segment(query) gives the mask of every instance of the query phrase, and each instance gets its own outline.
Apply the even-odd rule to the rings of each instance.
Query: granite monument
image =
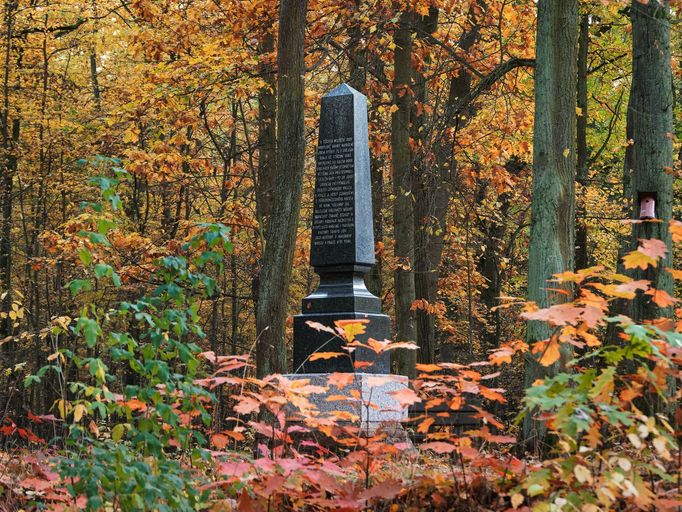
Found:
[[[315,271],[320,277],[319,289],[302,300],[302,313],[294,318],[294,341],[293,366],[295,373],[354,372],[353,361],[365,361],[372,364],[362,370],[371,373],[390,373],[390,357],[387,353],[378,358],[371,351],[358,349],[348,357],[309,361],[309,356],[317,351],[330,352],[342,352],[343,340],[328,333],[315,331],[306,323],[310,321],[333,327],[336,320],[359,319],[369,320],[365,334],[358,337],[360,342],[371,338],[382,340],[390,338],[390,318],[381,312],[381,300],[369,292],[364,283],[364,276],[375,264],[372,210],[366,97],[344,83],[322,97],[317,155],[316,178],[310,259]]]

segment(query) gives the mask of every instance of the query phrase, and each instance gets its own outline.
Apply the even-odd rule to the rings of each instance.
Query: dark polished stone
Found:
[[[317,159],[313,225],[311,244],[311,263],[320,277],[320,287],[302,301],[302,313],[294,318],[294,373],[354,372],[353,361],[369,361],[373,365],[359,370],[369,373],[390,373],[390,357],[388,353],[378,358],[373,352],[359,348],[349,356],[308,362],[308,357],[315,352],[340,352],[345,341],[326,332],[319,332],[308,326],[306,322],[317,322],[333,328],[336,320],[369,319],[365,334],[358,336],[360,342],[371,338],[382,340],[390,337],[390,318],[381,312],[381,301],[366,289],[363,276],[375,264],[366,97],[344,83],[322,98]]]

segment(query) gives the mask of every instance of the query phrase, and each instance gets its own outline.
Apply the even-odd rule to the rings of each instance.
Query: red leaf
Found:
[[[365,490],[360,493],[360,497],[363,499],[382,498],[389,500],[392,499],[402,491],[403,487],[402,482],[395,480],[386,480]]]
[[[457,449],[455,445],[448,443],[440,441],[425,443],[421,445],[421,449],[430,450],[440,454],[451,453]]]

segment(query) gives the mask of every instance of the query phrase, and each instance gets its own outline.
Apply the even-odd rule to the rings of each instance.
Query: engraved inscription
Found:
[[[312,243],[316,246],[332,246],[353,243],[354,229],[354,146],[352,137],[321,140],[318,147],[315,204],[313,224],[314,232]]]

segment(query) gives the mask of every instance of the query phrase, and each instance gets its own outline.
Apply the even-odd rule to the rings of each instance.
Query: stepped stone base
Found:
[[[407,388],[409,379],[405,376],[385,374],[351,373],[353,379],[346,385],[340,387],[327,382],[332,373],[313,373],[309,374],[290,374],[284,376],[290,380],[307,379],[310,385],[326,387],[328,391],[321,393],[313,393],[306,398],[318,408],[320,418],[334,418],[333,412],[341,412],[344,416],[336,419],[339,424],[355,424],[370,436],[380,432],[385,432],[397,440],[406,441],[407,435],[401,423],[408,418],[408,407],[402,407],[390,393]],[[297,412],[292,408],[292,415]]]

